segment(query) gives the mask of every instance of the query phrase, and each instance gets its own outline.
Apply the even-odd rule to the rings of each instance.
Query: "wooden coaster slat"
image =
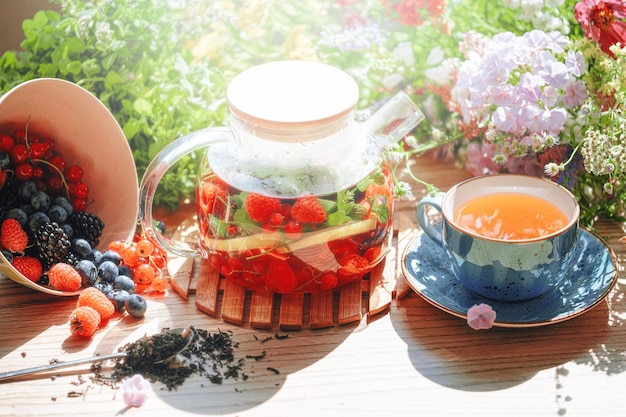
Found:
[[[369,301],[369,314],[374,315],[379,313],[388,308],[392,300],[392,292],[395,286],[395,249],[392,249],[385,259],[378,264],[370,273]]]
[[[332,327],[333,323],[333,307],[334,293],[332,289],[317,293],[310,294],[310,310],[309,314],[310,320],[309,326],[313,329]]]
[[[222,308],[222,319],[227,322],[237,324],[244,324],[244,316],[246,295],[246,291],[245,287],[230,280],[225,280],[225,285],[223,293]]]
[[[273,320],[274,300],[274,294],[266,291],[257,290],[252,292],[250,311],[250,324],[252,328],[267,329],[271,329],[273,325],[272,318]]]
[[[302,293],[298,293],[294,294],[281,294],[279,326],[281,330],[301,330],[303,326],[304,295],[303,293]]]
[[[196,307],[201,311],[215,317],[218,312],[218,299],[220,283],[221,278],[219,272],[214,268],[212,266],[209,261],[204,259],[200,261],[200,267],[198,273],[196,286],[195,301]]]
[[[347,324],[352,322],[359,321],[362,317],[362,291],[361,287],[362,283],[361,280],[357,280],[357,281],[341,286],[339,290],[338,324]]]

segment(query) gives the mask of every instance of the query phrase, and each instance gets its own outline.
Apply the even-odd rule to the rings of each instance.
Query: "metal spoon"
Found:
[[[87,358],[52,363],[45,365],[18,370],[0,373],[0,381],[12,378],[19,376],[32,374],[46,371],[88,363],[106,361],[104,360],[122,358],[128,355],[125,351],[116,353],[95,356]],[[177,334],[188,339],[187,343],[175,353],[164,359],[153,362],[157,364],[169,362],[176,358],[176,356],[187,349],[190,345],[194,338],[194,331],[190,328],[176,328],[167,330],[168,333]]]

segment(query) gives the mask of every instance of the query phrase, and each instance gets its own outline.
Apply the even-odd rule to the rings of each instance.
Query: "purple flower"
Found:
[[[493,325],[496,318],[496,313],[489,304],[481,303],[482,304],[475,305],[470,308],[467,313],[467,322],[470,327],[475,330],[490,329]]]

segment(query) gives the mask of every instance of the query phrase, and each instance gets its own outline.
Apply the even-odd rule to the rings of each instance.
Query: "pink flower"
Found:
[[[602,50],[609,55],[613,56],[609,48],[613,45],[619,43],[623,46],[626,44],[626,22],[618,19],[626,18],[626,4],[621,0],[585,0],[576,4],[575,9],[575,17],[584,30],[587,37],[594,40],[600,44]]]
[[[482,304],[475,305],[470,308],[467,313],[467,322],[470,327],[475,330],[488,329],[492,327],[494,322],[496,318],[496,313],[489,304],[481,303]]]
[[[150,383],[139,374],[135,374],[130,378],[123,380],[123,397],[125,404],[129,407],[141,407],[147,398],[150,390]]]

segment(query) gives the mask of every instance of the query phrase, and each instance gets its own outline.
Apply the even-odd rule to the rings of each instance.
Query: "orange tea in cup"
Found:
[[[470,200],[458,208],[454,215],[454,222],[465,231],[488,238],[514,241],[533,239],[549,235],[560,230],[568,224],[568,220],[565,214],[557,206],[546,199],[523,193],[507,192],[500,192],[478,196]]]

